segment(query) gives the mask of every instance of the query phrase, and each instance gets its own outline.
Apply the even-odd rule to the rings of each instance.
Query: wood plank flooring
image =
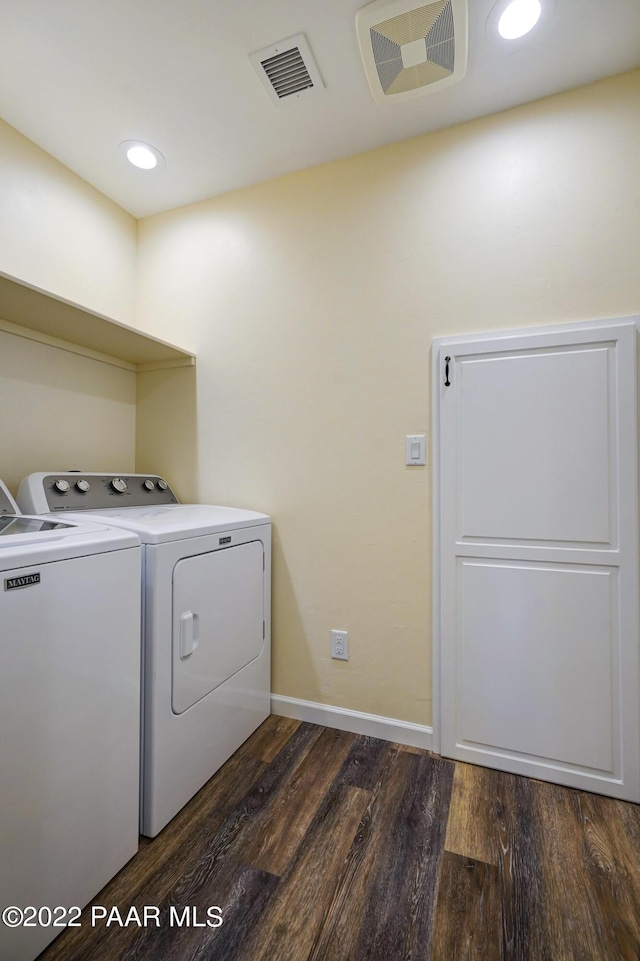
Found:
[[[159,908],[159,926],[97,922],[93,928],[88,908],[79,928],[66,930],[40,957],[39,961],[640,961],[640,807],[499,772],[458,763],[392,743],[271,716],[156,839],[142,839],[139,853],[93,901],[93,905],[117,906],[123,920],[133,905],[142,917],[145,905]],[[207,907],[220,906],[223,922],[220,927],[207,926]],[[191,925],[178,924],[189,905]]]

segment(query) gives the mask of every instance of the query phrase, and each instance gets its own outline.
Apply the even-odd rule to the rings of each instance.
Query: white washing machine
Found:
[[[10,927],[0,921],[0,957],[5,961],[32,961],[62,929],[53,925],[74,919],[73,914],[47,914],[47,908],[83,908],[138,850],[140,654],[140,541],[134,534],[84,521],[22,517],[5,486],[0,482],[0,813],[0,913],[8,908],[44,910],[35,917],[28,912],[22,918],[33,926]],[[7,920],[19,918],[15,910]]]
[[[271,526],[269,516],[251,511],[206,505],[180,504],[165,479],[154,475],[109,475],[72,472],[33,474],[23,480],[18,493],[18,504],[35,513],[93,520],[134,531],[143,543],[143,724],[141,832],[154,837],[270,714],[270,632]]]

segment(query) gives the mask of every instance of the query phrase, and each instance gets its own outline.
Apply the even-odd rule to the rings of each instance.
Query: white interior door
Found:
[[[513,332],[474,339],[439,340],[434,346],[436,469],[436,644],[439,650],[441,751],[446,756],[640,802],[639,743],[636,325],[633,320]]]

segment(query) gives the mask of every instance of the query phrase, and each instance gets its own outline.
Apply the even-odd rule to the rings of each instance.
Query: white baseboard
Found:
[[[341,730],[382,739],[428,750],[432,750],[433,729],[429,726],[416,724],[392,718],[374,715],[309,701],[273,694],[271,694],[271,710],[273,714],[334,728]]]

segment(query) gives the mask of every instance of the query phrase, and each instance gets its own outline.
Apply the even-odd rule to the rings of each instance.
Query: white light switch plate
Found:
[[[406,466],[421,466],[426,464],[426,434],[420,434],[418,435],[406,435]]]

